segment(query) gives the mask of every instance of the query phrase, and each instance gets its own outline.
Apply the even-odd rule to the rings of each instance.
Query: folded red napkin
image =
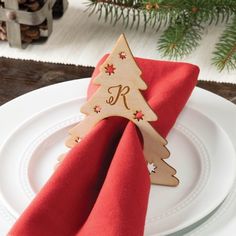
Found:
[[[83,236],[143,236],[150,186],[150,180],[142,150],[142,143],[136,128],[134,124],[118,117],[112,117],[102,121],[76,146],[69,152],[62,164],[52,176],[14,225],[8,235],[13,236],[70,236],[74,235]],[[142,71],[142,77],[149,87],[142,94],[159,117],[158,121],[152,122],[153,127],[165,137],[172,127],[188,99],[196,83],[199,71],[198,67],[190,64],[158,61],[136,58],[137,63]],[[92,95],[98,86],[90,84],[88,91],[88,96]],[[94,72],[93,79],[98,73],[99,65],[104,62],[106,55],[99,63]]]

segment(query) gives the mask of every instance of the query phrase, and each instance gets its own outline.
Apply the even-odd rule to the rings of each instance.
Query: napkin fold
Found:
[[[139,132],[133,123],[119,117],[111,117],[102,121],[77,145],[69,152],[63,162],[19,218],[8,234],[8,236],[95,236],[139,236],[143,235],[150,188],[150,179],[142,149],[142,143]],[[148,89],[141,92],[159,118],[157,121],[151,123],[158,132],[165,137],[173,126],[179,114],[183,108],[196,84],[199,71],[197,66],[185,63],[167,62],[136,58],[137,63],[142,71],[142,79],[147,83]],[[88,98],[92,95],[98,86],[91,83],[88,90]],[[101,60],[96,68],[92,77],[93,79],[99,72],[99,66],[106,60],[107,54]]]

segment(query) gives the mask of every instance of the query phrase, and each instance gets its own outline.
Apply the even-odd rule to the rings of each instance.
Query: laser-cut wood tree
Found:
[[[141,78],[141,71],[137,65],[132,54],[124,35],[121,35],[116,44],[112,52],[100,67],[100,72],[93,82],[97,84],[101,85],[87,103],[82,106],[81,112],[87,115],[82,121],[69,131],[69,137],[65,144],[69,147],[73,147],[79,140],[84,138],[99,121],[110,116],[121,116],[127,118],[137,125],[141,132],[144,142],[144,155],[147,162],[156,166],[156,169],[150,173],[152,183],[157,184],[171,186],[175,186],[179,183],[178,179],[174,176],[176,173],[175,169],[162,160],[169,157],[169,152],[166,147],[167,141],[150,125],[149,121],[153,121],[157,120],[157,117],[143,97],[139,90],[143,90],[147,89],[147,86]]]

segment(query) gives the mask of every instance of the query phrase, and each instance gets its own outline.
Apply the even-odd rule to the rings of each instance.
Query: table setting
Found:
[[[86,20],[80,9],[85,9],[81,2],[71,1],[62,18],[54,23],[54,28],[49,39],[41,44],[33,44],[24,49],[10,48],[6,41],[0,44],[0,105],[0,235],[15,236],[46,235],[70,236],[75,235],[82,236],[97,235],[112,236],[167,235],[171,236],[234,235],[236,228],[236,130],[235,126],[236,114],[236,86],[234,69],[220,71],[210,63],[212,47],[208,43],[215,37],[213,31],[220,33],[223,26],[211,28],[205,33],[207,38],[193,54],[182,60],[163,60],[152,51],[154,41],[153,32],[142,33],[124,28],[121,24],[115,27],[97,21],[95,14]],[[81,25],[76,31],[71,28],[70,35],[75,34],[79,45],[69,45],[69,37],[59,38],[60,26],[72,21],[72,15],[76,25],[79,21]],[[65,45],[56,43],[53,37],[64,41]],[[154,7],[150,2],[149,7],[158,10],[160,5]],[[90,36],[97,33],[96,37],[91,40]],[[84,29],[84,35],[78,33]]]

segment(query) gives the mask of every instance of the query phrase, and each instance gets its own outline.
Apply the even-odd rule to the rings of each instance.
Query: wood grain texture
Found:
[[[176,186],[179,184],[179,180],[175,177],[176,171],[173,167],[166,163],[164,159],[167,159],[170,155],[170,153],[166,146],[167,142],[149,122],[158,120],[158,114],[155,113],[142,95],[141,90],[146,90],[148,87],[141,77],[142,72],[135,60],[129,47],[128,43],[124,34],[121,34],[109,56],[105,60],[99,67],[99,73],[94,77],[93,84],[100,85],[100,86],[90,98],[80,109],[81,112],[86,115],[83,120],[82,120],[69,130],[68,138],[65,143],[67,147],[72,148],[82,139],[89,134],[94,127],[102,120],[107,118],[116,116],[125,118],[134,123],[141,133],[143,141],[143,151],[146,162],[156,167],[156,171],[151,172],[150,175],[151,183],[154,184],[168,186]]]
[[[198,83],[198,87],[202,88],[219,95],[229,100],[235,104],[236,104],[236,84],[224,83],[220,83],[208,81],[199,81]]]
[[[88,67],[69,65],[56,64],[39,62],[31,61],[10,59],[4,58],[0,58],[0,105],[1,105],[16,97],[28,92],[42,87],[60,82],[77,79],[83,78],[91,76],[94,69],[93,67]]]
[[[23,60],[18,60],[1,57],[0,60],[0,105],[5,103],[16,97],[33,90],[42,87],[60,82],[77,79],[88,77],[90,77],[95,67],[89,67],[69,65],[48,63],[39,62]],[[205,89],[217,94],[235,103],[236,105],[236,85],[224,83],[220,83],[203,81],[199,81],[198,86]]]

